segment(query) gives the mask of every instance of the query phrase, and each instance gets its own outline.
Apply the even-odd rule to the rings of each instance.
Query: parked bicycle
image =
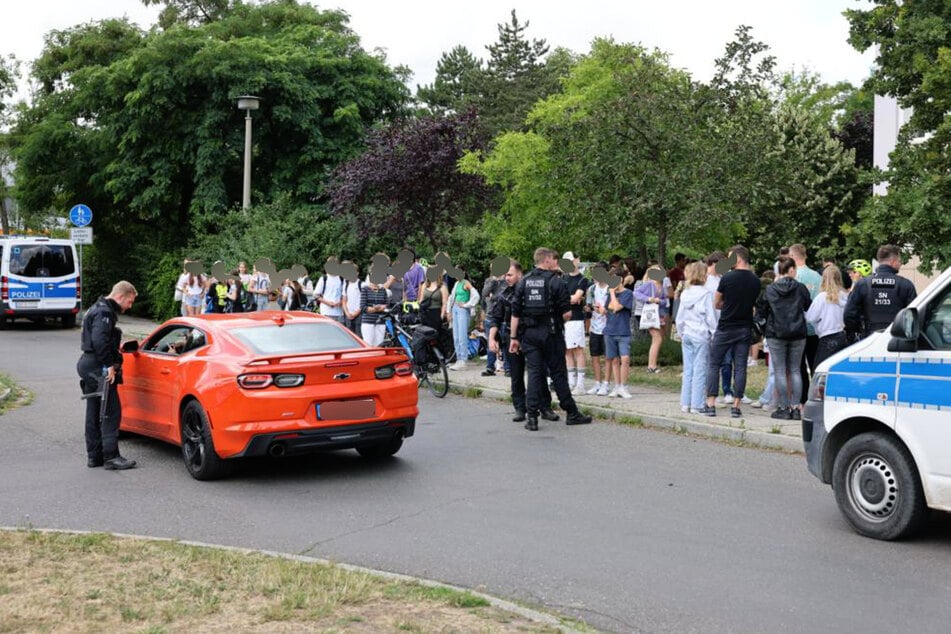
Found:
[[[384,323],[387,333],[382,344],[385,347],[402,347],[411,361],[419,384],[425,383],[434,396],[441,398],[447,394],[449,385],[447,361],[438,346],[438,332],[433,328],[417,323],[408,323],[412,321],[404,311],[402,305],[398,304],[386,310]],[[408,313],[418,318],[414,313]]]

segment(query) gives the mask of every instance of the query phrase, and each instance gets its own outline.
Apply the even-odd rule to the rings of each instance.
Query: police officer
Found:
[[[884,245],[878,249],[877,256],[880,265],[871,276],[859,279],[853,284],[844,313],[844,320],[847,332],[863,337],[875,332],[889,327],[897,313],[915,299],[917,293],[912,282],[897,274],[901,264],[899,247],[892,245]]]
[[[123,470],[135,467],[137,462],[121,457],[118,448],[118,430],[121,417],[121,406],[116,386],[122,382],[121,370],[122,360],[120,349],[121,330],[117,326],[117,316],[132,307],[138,291],[128,281],[119,281],[107,297],[100,297],[86,313],[83,322],[81,344],[83,353],[76,365],[83,394],[100,393],[105,382],[106,398],[104,414],[101,418],[102,397],[91,397],[86,400],[85,433],[88,468],[103,466],[109,470]]]
[[[504,276],[505,288],[498,294],[489,314],[490,329],[488,334],[489,348],[498,354],[502,350],[508,350],[510,343],[510,327],[512,312],[512,304],[516,286],[523,276],[523,269],[520,263],[513,260],[509,269]],[[512,418],[513,422],[525,422],[526,415],[525,354],[508,354],[508,358],[512,400],[516,415]],[[542,392],[540,411],[542,418],[553,421],[559,420],[559,416],[551,408],[551,392],[547,388]]]
[[[565,358],[564,321],[571,316],[570,302],[566,287],[560,277],[556,275],[558,264],[556,252],[540,246],[534,253],[535,268],[517,284],[512,302],[511,333],[509,351],[513,354],[524,353],[528,370],[527,409],[528,421],[524,427],[530,431],[537,431],[543,392],[545,388],[545,372],[547,368],[561,406],[567,413],[566,423],[570,425],[591,423],[592,418],[581,414],[573,398],[568,384]]]

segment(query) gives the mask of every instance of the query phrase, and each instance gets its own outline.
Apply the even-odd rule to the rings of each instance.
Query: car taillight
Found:
[[[302,374],[280,374],[274,376],[274,384],[278,387],[282,388],[291,387],[296,387],[302,385],[306,377]]]
[[[280,388],[287,388],[301,386],[305,380],[305,375],[301,374],[275,374],[258,373],[239,375],[237,378],[238,385],[246,389],[262,389],[268,387],[272,384]]]
[[[245,374],[237,377],[237,381],[240,387],[247,389],[261,389],[269,386],[273,381],[272,375],[268,374]]]
[[[402,362],[396,364],[383,366],[376,368],[374,372],[377,379],[387,379],[396,376],[406,376],[413,373],[412,365],[408,362]]]
[[[824,401],[827,377],[827,373],[817,373],[812,380],[809,391],[809,400],[820,401]]]
[[[81,300],[81,279],[78,275],[76,281],[76,298],[77,300]]]
[[[7,276],[3,276],[0,279],[0,299],[4,302],[9,302],[9,282]]]

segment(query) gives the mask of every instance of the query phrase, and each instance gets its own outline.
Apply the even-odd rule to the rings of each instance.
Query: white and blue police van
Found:
[[[802,415],[802,432],[809,472],[832,486],[837,504],[849,524],[860,534],[887,541],[911,535],[925,524],[929,509],[951,511],[951,267],[931,283],[910,305],[899,312],[888,330],[880,331],[841,351],[820,364],[810,385],[809,398]]]
[[[74,242],[70,240],[28,236],[0,236],[0,328],[16,318],[25,318],[37,321],[49,318],[59,319],[64,327],[70,328],[75,327],[81,301],[81,286],[79,265]]]

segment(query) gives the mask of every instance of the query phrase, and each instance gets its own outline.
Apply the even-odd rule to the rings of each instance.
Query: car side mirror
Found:
[[[891,338],[886,349],[891,352],[915,352],[918,348],[918,340],[920,332],[920,326],[917,308],[908,307],[903,309],[898,313],[893,321],[890,331]]]
[[[121,352],[126,353],[133,353],[139,351],[139,344],[137,340],[127,340],[121,344],[120,348]]]

